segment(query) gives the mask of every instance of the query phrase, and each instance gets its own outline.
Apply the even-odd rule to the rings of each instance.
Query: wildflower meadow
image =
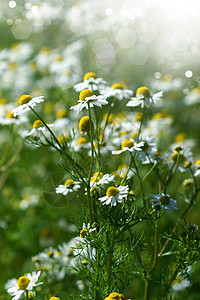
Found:
[[[197,0],[153,1],[114,1],[30,0],[8,1],[0,3],[0,147],[1,151],[0,166],[0,187],[1,199],[0,222],[0,269],[0,299],[5,300],[31,299],[36,300],[126,300],[183,299],[200,300],[200,237],[199,233],[200,191],[200,140],[199,136],[200,120],[200,79],[198,63],[200,58],[200,43],[198,31],[200,5]]]

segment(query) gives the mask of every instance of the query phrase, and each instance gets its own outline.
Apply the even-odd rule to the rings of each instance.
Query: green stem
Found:
[[[107,282],[108,288],[110,288],[111,282],[111,277],[112,261],[114,248],[114,244],[116,232],[116,228],[113,228],[112,236],[111,238],[109,250],[108,255],[107,270]]]
[[[129,171],[131,168],[132,163],[133,161],[133,157],[131,153],[129,152],[131,156],[131,160],[128,168],[125,175],[120,184],[123,185],[124,181],[125,181]]]
[[[94,147],[93,144],[93,137],[92,130],[93,130],[92,126],[92,122],[91,111],[89,101],[88,104],[89,119],[90,125],[90,135],[91,151],[91,155],[90,168],[88,176],[87,194],[88,206],[90,214],[90,218],[91,224],[94,222],[93,215],[93,203],[90,194],[90,182],[92,174],[93,166]]]
[[[156,162],[147,173],[143,178],[142,181],[143,182],[152,171],[157,165],[157,162]]]
[[[140,134],[141,132],[141,130],[144,118],[145,106],[145,101],[144,99],[144,103],[142,111],[142,116],[139,129],[137,136],[137,138],[136,142],[138,143]]]
[[[155,270],[157,262],[158,254],[158,227],[157,210],[156,213],[155,227],[154,232],[154,255],[152,267],[152,273]],[[147,278],[145,280],[145,295],[144,299],[146,300],[150,299],[150,291],[152,280]]]
[[[29,300],[28,299],[28,291],[26,289],[25,295],[25,299]]]
[[[177,161],[176,164],[173,165],[171,170],[173,171],[169,173],[172,173],[170,174],[169,175],[169,176],[166,183],[165,182],[165,187],[164,192],[165,194],[168,186],[168,185],[170,182],[178,167],[180,160],[180,154],[178,153]]]
[[[150,289],[149,280],[147,277],[145,280],[145,289],[144,300],[149,300],[150,298]]]
[[[133,162],[137,175],[140,185],[142,194],[143,202],[144,206],[146,206],[144,193],[143,184],[140,176],[139,171],[136,164],[134,157],[132,158]]]
[[[154,270],[156,266],[157,262],[158,254],[158,223],[157,214],[157,210],[156,212],[156,216],[155,225],[154,240],[154,257],[152,266],[152,270]]]
[[[102,132],[101,144],[103,142],[105,130],[107,126],[109,118],[109,117],[114,106],[115,106],[116,98],[115,99],[111,105],[110,108],[109,112],[108,112],[106,120],[103,131]]]

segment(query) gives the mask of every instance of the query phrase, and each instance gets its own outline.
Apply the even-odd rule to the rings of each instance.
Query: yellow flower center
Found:
[[[25,290],[29,284],[30,283],[30,279],[26,276],[23,276],[19,277],[19,278],[17,282],[18,286],[20,290]]]
[[[14,116],[12,112],[10,110],[7,115],[7,118],[11,119],[14,118],[17,118],[17,116],[15,117]]]
[[[90,130],[90,121],[88,116],[83,116],[85,117],[82,117],[79,123],[79,127],[80,131],[85,132],[89,132]],[[94,126],[93,123],[92,121],[92,123],[92,130]]]
[[[50,47],[46,46],[45,46],[41,48],[40,52],[46,55],[48,55],[49,54],[51,50]]]
[[[107,190],[106,194],[108,197],[113,196],[114,196],[119,192],[118,188],[114,187],[109,187]]]
[[[54,297],[54,296],[49,299],[50,300],[60,300],[60,298],[56,297]]]
[[[162,80],[166,82],[171,82],[173,78],[172,74],[166,73],[168,74],[165,74],[163,75]]]
[[[68,113],[66,109],[61,109],[57,112],[56,117],[57,119],[62,118],[63,118],[67,117]]]
[[[19,47],[20,43],[18,42],[14,43],[13,43],[10,48],[13,50],[17,50]]]
[[[67,188],[68,187],[72,187],[74,183],[74,180],[70,179],[66,180],[64,184],[66,187]]]
[[[79,145],[86,144],[87,142],[87,138],[85,137],[80,137],[77,141],[78,146]]]
[[[101,172],[96,172],[93,174],[93,178],[94,177],[101,179],[103,177],[103,173]]]
[[[87,72],[84,76],[84,81],[89,79],[92,78],[96,79],[97,77],[96,73],[94,72]]]
[[[34,128],[38,128],[43,126],[44,124],[41,120],[37,120],[34,122],[32,127]]]
[[[122,144],[122,149],[126,148],[124,147],[130,148],[134,146],[134,142],[128,139],[126,139]]]
[[[200,160],[197,160],[195,164],[196,165],[198,165],[199,167],[200,163]]]
[[[60,136],[59,135],[58,140],[60,144],[68,143],[69,139],[68,136]]]
[[[79,100],[85,101],[85,98],[93,96],[94,94],[91,90],[87,89],[86,89],[82,91],[81,91],[79,95]]]
[[[175,143],[176,142],[177,143],[182,141],[186,139],[186,134],[182,132],[176,135]]]
[[[94,177],[91,177],[90,182],[97,182],[101,179],[97,177],[92,176]]]
[[[53,257],[54,253],[52,250],[49,250],[47,253],[47,254],[49,257]]]
[[[126,296],[123,294],[119,294],[115,292],[112,293],[107,297],[103,300],[127,300]]]
[[[19,100],[19,104],[22,105],[28,103],[31,99],[32,101],[32,97],[29,95],[22,95]]]
[[[146,87],[139,87],[136,92],[136,98],[138,94],[140,94],[144,96],[146,98],[150,98],[151,94],[150,96],[150,92],[148,88]]]
[[[155,155],[155,159],[160,159],[158,158],[162,157],[162,153],[158,151],[156,151]]]
[[[15,62],[10,62],[8,65],[8,66],[11,71],[15,71],[17,68],[17,63]]]
[[[116,82],[118,83],[114,83],[112,86],[113,89],[124,89],[124,88],[123,84]]]
[[[188,161],[185,161],[184,166],[184,168],[188,168],[192,166],[192,163]]]
[[[1,105],[5,105],[7,103],[7,99],[5,98],[0,98],[0,103]]]
[[[80,236],[81,238],[85,238],[88,234],[89,233],[88,229],[83,229],[82,231],[81,229]]]
[[[161,196],[159,199],[159,200],[161,203],[161,204],[165,205],[169,205],[170,204],[170,200],[168,196]]]
[[[55,59],[56,62],[60,62],[63,61],[63,56],[62,55],[58,55]]]
[[[153,116],[153,119],[157,120],[155,119],[160,119],[165,117],[165,114],[161,112],[157,113]]]

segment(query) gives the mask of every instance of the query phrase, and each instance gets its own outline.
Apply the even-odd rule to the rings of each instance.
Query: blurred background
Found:
[[[49,101],[45,103],[43,112],[48,123],[53,121],[56,113],[59,109],[68,107],[77,100],[77,96],[73,89],[74,84],[81,82],[84,74],[89,71],[94,71],[111,85],[115,82],[121,82],[134,91],[140,86],[147,85],[154,91],[164,90],[164,111],[172,116],[173,122],[170,133],[164,141],[164,145],[185,140],[190,140],[195,159],[200,159],[199,148],[200,79],[199,64],[200,58],[199,19],[200,2],[196,0],[158,1],[138,0],[86,0],[82,1],[58,0],[39,1],[31,0],[3,0],[0,5],[0,113],[3,117],[5,105],[15,104],[17,100],[22,94],[45,95]],[[58,172],[60,177],[64,176],[64,171],[58,167],[59,157],[53,151],[46,155],[46,149],[40,148],[34,149],[22,141],[20,128],[10,128],[0,124],[1,134],[0,138],[1,158],[0,188],[1,196],[0,227],[1,242],[0,246],[1,260],[0,284],[3,300],[7,297],[4,291],[5,282],[10,278],[19,276],[31,266],[31,257],[46,247],[55,246],[77,235],[77,228],[72,225],[72,219],[79,215],[80,209],[76,203],[70,203],[64,211],[62,207],[55,210],[41,195],[49,176]],[[199,272],[197,267],[194,277],[194,295],[192,299],[198,299]],[[199,204],[197,209],[190,214],[191,221],[199,224]],[[174,185],[180,186],[179,178]]]

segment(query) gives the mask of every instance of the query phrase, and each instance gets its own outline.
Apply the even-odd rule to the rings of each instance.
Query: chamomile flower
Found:
[[[151,95],[149,89],[146,87],[139,87],[136,92],[136,97],[131,98],[131,99],[127,104],[127,106],[132,107],[140,106],[143,107],[145,103],[146,108],[147,107],[153,106],[155,104],[159,104],[161,100],[162,95],[163,97],[163,93],[162,91],[155,94]]]
[[[80,187],[80,182],[72,180],[73,179],[69,179],[63,184],[65,185],[59,185],[56,189],[56,193],[66,195],[69,193],[76,192],[81,186]]]
[[[26,112],[32,110],[30,109],[36,106],[36,104],[40,103],[44,101],[44,96],[35,97],[33,98],[29,95],[22,95],[19,100],[19,102],[20,106],[17,107],[10,112],[12,112],[14,117],[15,117],[21,114],[26,113]]]
[[[15,296],[11,299],[13,300],[17,300],[20,299],[22,295],[26,293],[26,291],[30,291],[35,287],[40,285],[44,282],[36,283],[41,273],[41,271],[36,272],[30,273],[29,273],[25,276],[21,276],[17,281],[12,287],[8,288],[7,292],[12,296]]]
[[[192,89],[189,93],[183,100],[184,104],[188,106],[196,104],[200,102],[200,87],[195,87],[197,88]]]
[[[13,125],[11,124],[19,125],[28,121],[28,119],[27,118],[23,116],[20,118],[17,117],[19,116],[14,117],[13,113],[10,111],[8,112],[6,117],[0,117],[0,124],[3,125]]]
[[[197,160],[194,167],[194,175],[195,177],[199,175],[200,175],[200,160]]]
[[[94,173],[90,180],[90,191],[91,195],[94,191],[96,191],[100,190],[100,188],[108,184],[109,184],[114,181],[114,175],[108,174],[103,175],[103,173],[101,172],[97,172],[95,173]],[[86,188],[86,192],[87,194],[87,190]]]
[[[71,146],[72,147],[74,151],[78,152],[79,150],[84,149],[82,148],[89,149],[90,147],[90,143],[88,139],[84,136],[81,137],[72,139]]]
[[[107,189],[106,196],[100,197],[98,200],[102,202],[103,205],[107,205],[116,206],[117,202],[120,203],[122,203],[123,199],[127,197],[129,188],[128,185],[124,186],[119,185],[121,186],[117,187],[112,186]]]
[[[84,81],[75,85],[74,87],[75,91],[80,92],[85,89],[89,89],[95,91],[99,91],[103,90],[108,83],[106,81],[101,78],[97,78],[97,77],[96,73],[92,72],[89,72],[84,75]]]
[[[188,148],[183,148],[179,145],[177,144],[173,146],[173,152],[171,149],[168,157],[168,164],[170,168],[173,165],[177,165],[176,170],[177,171],[184,172],[188,169],[185,166],[185,162],[192,162],[192,158],[193,156],[191,150]]]
[[[150,158],[151,160],[151,161],[155,159],[157,151],[157,144],[154,137],[145,137],[145,139],[142,139],[143,141],[142,151],[138,152],[137,155],[138,159],[144,164],[146,164],[150,163]]]
[[[170,197],[168,194],[161,193],[161,194],[154,195],[150,194],[153,199],[149,200],[152,202],[152,207],[157,209],[159,212],[164,208],[166,209],[168,213],[172,211],[174,210],[172,209],[178,209],[177,204],[177,202],[171,198]]]
[[[87,236],[92,232],[96,230],[96,227],[92,227],[92,229],[89,222],[87,225],[87,227],[85,223],[83,223],[83,227],[81,231],[80,232],[80,236],[81,238],[85,238]]]
[[[102,108],[102,106],[108,104],[108,102],[105,95],[100,95],[98,96],[94,95],[92,91],[88,89],[84,89],[86,90],[81,91],[79,95],[79,96],[78,104],[69,108],[72,109],[78,114],[81,110],[85,108],[88,109],[88,103],[91,108],[92,108],[95,106]]]
[[[121,101],[121,100],[130,98],[133,94],[133,91],[131,90],[125,89],[123,84],[117,82],[112,85],[112,87],[108,87],[103,91],[101,92],[108,97],[114,97]]]
[[[33,123],[32,127],[33,127],[31,131],[26,135],[27,137],[32,135],[36,135],[35,136],[42,132],[47,131],[47,129],[44,125],[44,124],[41,120],[37,120]],[[47,124],[48,127],[52,127],[55,125],[53,124]]]
[[[117,155],[115,154],[120,154],[126,151],[128,151],[132,153],[134,151],[142,151],[142,147],[144,146],[144,142],[142,141],[138,143],[137,143],[132,139],[126,139],[122,144],[122,149],[120,150],[112,151],[112,154]]]

